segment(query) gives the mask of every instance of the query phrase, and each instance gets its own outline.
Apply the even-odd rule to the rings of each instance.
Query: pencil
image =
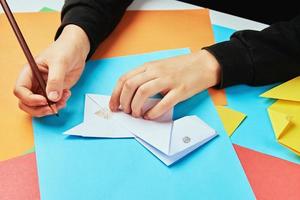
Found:
[[[37,80],[42,92],[42,95],[46,98],[47,102],[48,105],[53,112],[57,116],[58,116],[58,112],[56,108],[55,103],[49,100],[47,96],[46,89],[46,83],[42,76],[41,72],[40,72],[36,63],[28,46],[14,17],[6,1],[7,0],[0,0],[1,5],[4,11],[13,30],[21,47],[30,66],[34,76],[36,80]]]

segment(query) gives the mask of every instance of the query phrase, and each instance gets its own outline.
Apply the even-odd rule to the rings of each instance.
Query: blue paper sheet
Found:
[[[259,87],[241,86],[237,86],[231,87],[226,89],[227,102],[229,107],[237,110],[246,114],[248,116],[235,132],[231,138],[232,142],[239,145],[267,154],[283,159],[300,164],[300,157],[296,155],[279,144],[276,139],[268,116],[267,109],[274,101],[269,99],[259,97],[259,95],[271,88],[275,85],[271,85],[267,86]],[[216,42],[220,42],[228,40],[235,30],[220,26],[216,25],[213,25],[213,29]]]
[[[81,122],[83,117],[84,93],[93,93],[110,95],[118,77],[127,71],[148,61],[189,53],[189,49],[179,49],[132,56],[114,58],[97,61],[89,62],[82,77],[77,85],[72,90],[72,95],[67,108],[60,112],[60,117],[47,117],[39,119],[33,119],[41,198],[45,200],[68,199],[98,199],[105,200],[122,199],[165,200],[170,199],[174,200],[179,199],[255,199],[254,195],[229,139],[223,129],[207,91],[197,95],[189,100],[176,106],[174,118],[178,118],[187,115],[196,114],[211,126],[218,131],[220,135],[171,167],[166,166],[137,142],[133,139],[91,139],[61,135],[64,131]]]
[[[230,36],[236,31],[233,29],[227,28],[222,26],[216,25],[212,25],[212,29],[213,29],[214,36],[216,43],[222,42],[228,40],[229,40]]]

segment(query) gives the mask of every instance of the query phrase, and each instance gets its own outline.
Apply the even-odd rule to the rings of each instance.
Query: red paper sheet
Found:
[[[258,200],[282,200],[300,200],[300,165],[264,154],[254,151],[237,145],[233,145],[236,151],[244,169],[249,181],[256,196]]]
[[[35,153],[31,153],[26,155],[12,159],[0,162],[0,200],[35,200],[40,199],[36,162],[36,158]]]

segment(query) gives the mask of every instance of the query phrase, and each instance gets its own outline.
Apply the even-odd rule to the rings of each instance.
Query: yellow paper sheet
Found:
[[[216,106],[217,111],[219,115],[224,126],[224,129],[230,137],[239,126],[245,118],[246,116],[246,115],[240,112],[234,110],[227,107],[221,106]]]
[[[300,155],[300,102],[293,101],[279,100],[278,100],[268,108],[268,112],[272,125],[276,138],[278,142],[297,154]]]
[[[297,77],[282,84],[276,87],[275,87],[268,91],[262,94],[261,97],[271,98],[276,99],[288,100],[293,101],[300,101],[300,76]]]

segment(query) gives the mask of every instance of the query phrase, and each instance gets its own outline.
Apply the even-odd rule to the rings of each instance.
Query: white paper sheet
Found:
[[[196,116],[187,116],[174,121],[172,119],[173,109],[167,112],[155,121],[146,120],[141,118],[135,118],[123,112],[111,112],[109,109],[109,102],[110,96],[87,94],[85,102],[84,122],[72,128],[63,134],[87,137],[112,138],[128,138],[133,137],[158,158],[168,166],[172,164],[210,140],[217,135],[216,131],[208,126],[208,125]],[[145,104],[143,108],[143,112],[154,106],[160,99],[149,99]]]

